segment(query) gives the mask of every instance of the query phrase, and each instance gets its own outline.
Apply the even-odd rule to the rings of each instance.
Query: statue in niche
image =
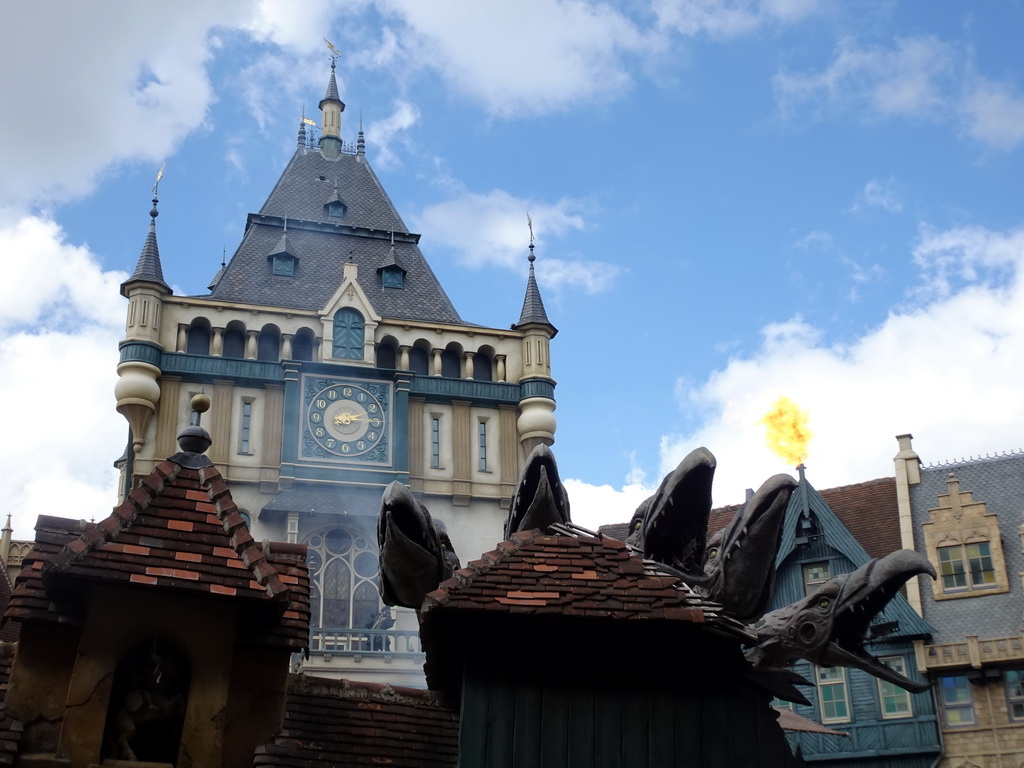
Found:
[[[182,734],[189,687],[187,664],[181,654],[165,642],[155,639],[137,646],[122,659],[115,674],[106,727],[108,756],[116,759],[176,764]]]

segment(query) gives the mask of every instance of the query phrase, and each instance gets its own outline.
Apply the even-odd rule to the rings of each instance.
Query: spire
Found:
[[[358,136],[357,143],[357,155],[365,155],[365,144],[363,126],[362,119],[362,115],[360,112],[360,119]]]
[[[530,252],[528,258],[530,264],[528,281],[520,318],[515,327],[517,328],[529,324],[543,324],[552,328],[552,338],[557,331],[548,319],[536,280],[534,266],[536,258],[534,251],[534,245],[531,241],[529,248]]]
[[[297,140],[297,148],[305,148],[306,144],[305,118],[303,117],[300,121]]]
[[[321,131],[319,142],[320,149],[325,157],[333,159],[338,157],[342,149],[341,132],[341,115],[345,108],[345,104],[340,99],[335,75],[337,54],[332,45],[331,72],[325,97],[320,101],[319,106],[322,112]]]
[[[157,284],[170,292],[170,289],[164,281],[156,236],[155,221],[159,213],[157,207],[158,199],[155,195],[152,199],[153,206],[150,212],[151,219],[147,236],[134,272],[130,278],[122,284],[122,294],[125,295],[124,286],[131,282],[138,281],[143,281]]]
[[[328,101],[334,101],[342,104],[342,110],[345,108],[341,100],[336,80],[336,60],[332,56],[331,72],[326,92],[324,97],[319,104],[319,108],[323,109],[324,103]]]

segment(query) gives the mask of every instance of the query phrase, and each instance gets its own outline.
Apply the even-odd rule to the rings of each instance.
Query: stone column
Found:
[[[220,327],[212,327],[211,352],[211,356],[223,356],[223,338],[224,328]]]
[[[409,356],[410,352],[410,345],[401,345],[399,349],[399,368],[403,370],[409,370],[410,368]]]
[[[468,351],[463,354],[463,378],[470,379],[474,379],[474,363],[473,361],[474,353]]]
[[[293,344],[294,334],[282,334],[281,337],[282,341],[281,348],[281,359],[291,359],[293,356]]]
[[[251,330],[247,330],[247,335],[245,355],[246,359],[256,359],[258,350],[258,331]]]
[[[186,324],[179,323],[177,332],[176,347],[175,351],[181,353],[186,351],[187,339],[188,325]]]
[[[437,348],[432,349],[433,371],[433,376],[442,376],[442,350]]]
[[[506,355],[502,354],[500,355],[495,355],[495,365],[496,369],[495,374],[496,381],[501,382],[506,382]]]

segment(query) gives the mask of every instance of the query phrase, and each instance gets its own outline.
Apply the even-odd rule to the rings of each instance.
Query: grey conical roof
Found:
[[[555,330],[547,316],[535,276],[533,246],[531,246],[529,274],[526,292],[520,318],[515,327],[519,327],[528,324],[544,324]]]
[[[220,280],[226,269],[226,264],[221,264],[218,270],[215,275],[207,286],[210,291],[212,291]]]
[[[144,281],[157,284],[170,291],[164,280],[157,242],[155,226],[155,221],[158,214],[156,198],[153,198],[153,207],[150,212],[151,220],[148,233],[135,269],[131,277],[122,286],[135,281]]]
[[[331,67],[331,72],[327,89],[325,96],[320,102],[319,107],[322,109],[324,102],[329,101],[335,101],[342,105],[342,109],[344,110],[344,104],[341,99],[337,85],[335,73],[335,64],[333,61]]]

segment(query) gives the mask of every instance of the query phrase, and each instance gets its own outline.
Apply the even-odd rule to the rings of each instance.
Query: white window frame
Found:
[[[845,667],[821,667],[815,666],[819,703],[819,715],[822,723],[842,723],[851,722],[852,718],[851,705]],[[841,697],[832,698],[828,703],[834,705],[841,701],[846,711],[844,715],[835,714],[827,716],[825,694],[826,689],[830,696],[835,696],[835,691],[841,691]]]
[[[877,679],[880,710],[881,718],[886,719],[895,719],[913,717],[912,695],[907,690],[890,682]],[[907,676],[905,657],[900,656],[880,657],[879,661],[903,676]],[[887,699],[896,702],[901,702],[902,710],[895,712],[887,712],[886,705]]]

